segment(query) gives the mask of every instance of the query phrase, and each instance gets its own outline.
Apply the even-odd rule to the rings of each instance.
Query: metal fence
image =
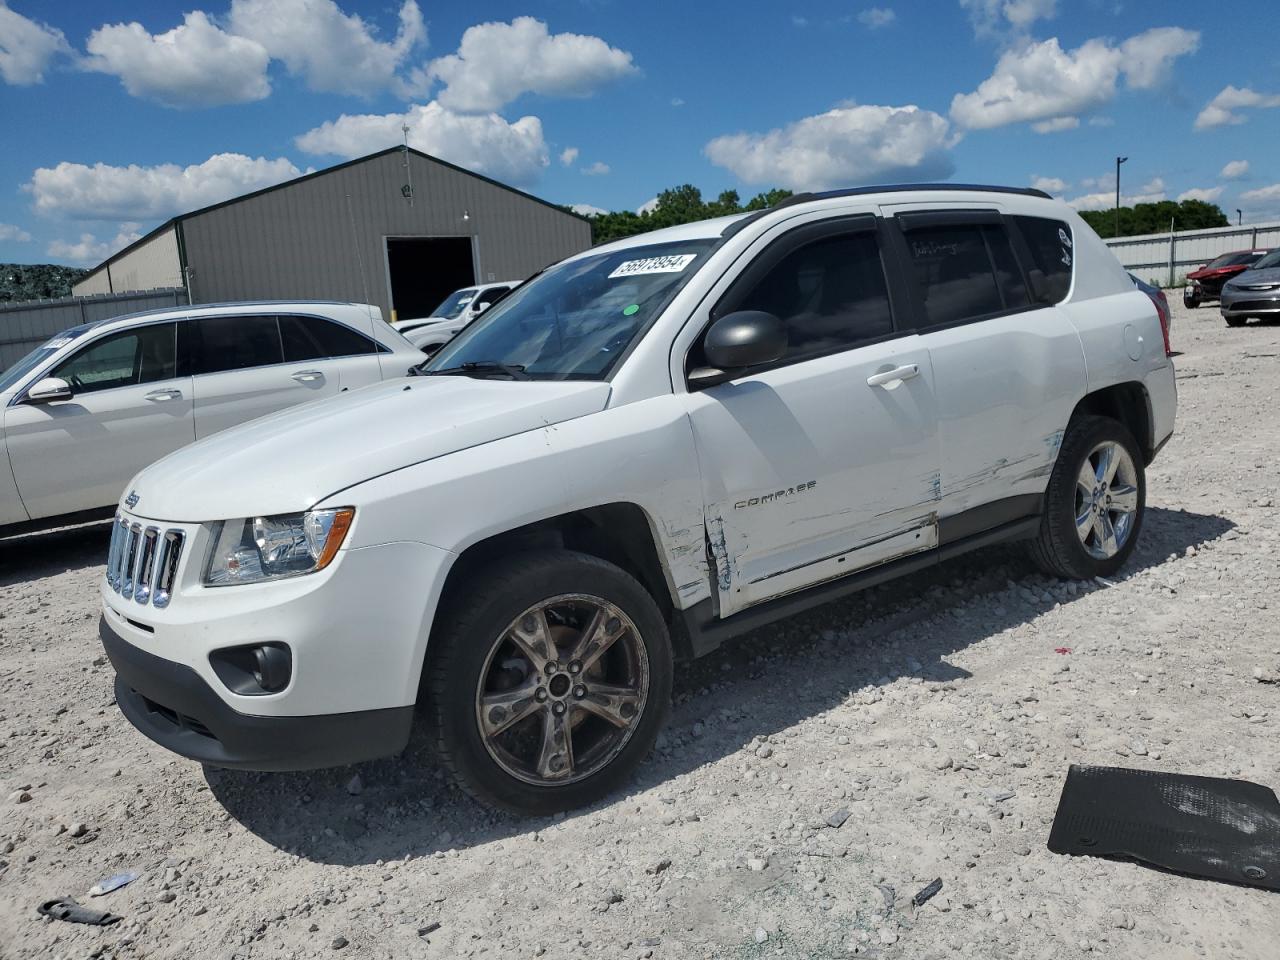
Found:
[[[0,304],[0,369],[4,369],[59,332],[79,324],[152,309],[184,305],[188,302],[185,290],[180,287],[146,291]]]
[[[1174,286],[1180,284],[1187,274],[1223,253],[1253,248],[1259,249],[1280,247],[1280,220],[1251,225],[1124,237],[1105,241],[1129,271],[1147,282],[1162,286]]]

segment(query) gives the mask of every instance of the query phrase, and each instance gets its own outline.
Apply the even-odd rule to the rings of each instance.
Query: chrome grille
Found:
[[[175,584],[186,536],[183,531],[174,529],[164,530],[155,526],[147,526],[118,515],[113,524],[108,554],[106,578],[109,587],[122,597],[144,605],[149,603],[158,608],[166,607],[170,602]]]

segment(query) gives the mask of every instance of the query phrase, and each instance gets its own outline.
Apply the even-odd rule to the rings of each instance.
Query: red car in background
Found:
[[[1188,274],[1183,293],[1184,305],[1189,308],[1196,308],[1204,301],[1218,299],[1225,282],[1247,269],[1269,251],[1262,250],[1246,250],[1224,253],[1199,269]]]

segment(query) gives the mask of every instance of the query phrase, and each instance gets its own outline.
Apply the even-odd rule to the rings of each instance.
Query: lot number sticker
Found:
[[[653,257],[623,262],[607,276],[611,279],[650,274],[675,273],[681,272],[696,258],[696,254]]]

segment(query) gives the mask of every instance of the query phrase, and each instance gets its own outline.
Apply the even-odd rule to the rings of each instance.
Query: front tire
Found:
[[[1142,455],[1130,431],[1116,420],[1096,415],[1076,418],[1069,427],[1050,478],[1040,532],[1031,546],[1032,558],[1043,571],[1067,579],[1087,579],[1114,574],[1128,559],[1136,544],[1145,511],[1145,476]]]
[[[1197,297],[1185,297],[1184,295],[1183,302],[1185,307],[1191,309],[1198,308],[1201,304],[1201,299]]]
[[[672,654],[666,624],[651,595],[627,572],[596,557],[564,550],[521,554],[490,567],[465,585],[466,595],[442,610],[442,621],[432,636],[426,687],[440,755],[462,788],[487,805],[522,815],[544,815],[577,807],[602,798],[626,780],[651,749],[670,705]]]

